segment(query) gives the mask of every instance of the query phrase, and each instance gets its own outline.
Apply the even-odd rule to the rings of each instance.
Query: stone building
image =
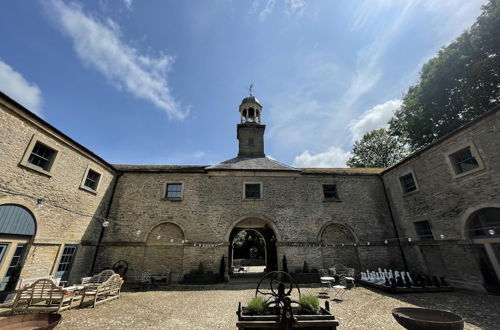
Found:
[[[73,281],[95,269],[109,267],[121,259],[129,263],[129,275],[139,274],[144,270],[155,272],[172,272],[173,280],[179,280],[202,262],[208,270],[217,271],[222,255],[232,261],[232,240],[239,231],[251,229],[261,234],[266,244],[266,266],[269,270],[281,268],[281,257],[286,254],[290,271],[300,268],[305,260],[311,268],[324,268],[339,262],[359,269],[387,267],[423,272],[447,277],[454,285],[473,289],[496,291],[500,277],[500,216],[499,189],[500,151],[496,144],[500,136],[500,108],[496,108],[448,136],[417,152],[388,169],[350,169],[294,168],[265,157],[262,106],[254,96],[244,98],[239,108],[241,122],[236,126],[239,145],[237,157],[212,166],[128,165],[111,165],[1,93],[0,98],[0,149],[2,172],[0,176],[0,249],[5,249],[0,264],[0,278],[8,281],[8,272],[22,259],[22,276],[53,275]]]

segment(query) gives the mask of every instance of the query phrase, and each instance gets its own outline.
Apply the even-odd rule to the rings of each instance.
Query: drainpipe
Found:
[[[94,255],[92,264],[91,269],[91,273],[95,272],[94,271],[97,258],[100,246],[101,246],[102,241],[106,227],[101,226],[101,230]],[[113,201],[116,188],[119,179],[123,173],[122,172],[118,172],[118,173],[115,180],[113,185],[109,203],[108,207],[106,211],[105,218],[107,219],[110,213],[111,207],[111,205]]]
[[[395,233],[398,238],[398,246],[400,250],[402,256],[404,268],[407,273],[408,271],[408,267],[406,258],[403,247],[402,247],[398,230],[395,221],[391,205],[391,202],[387,193],[386,187],[382,175],[379,176],[379,177],[381,181],[384,192],[385,197],[388,204],[389,211],[390,215],[390,217],[394,230]]]

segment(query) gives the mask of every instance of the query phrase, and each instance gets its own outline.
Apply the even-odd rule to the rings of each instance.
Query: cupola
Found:
[[[238,157],[265,157],[264,150],[264,137],[265,125],[261,124],[262,105],[252,93],[252,84],[249,89],[249,95],[243,99],[239,107],[241,123],[237,125],[237,137],[239,141],[239,150]]]

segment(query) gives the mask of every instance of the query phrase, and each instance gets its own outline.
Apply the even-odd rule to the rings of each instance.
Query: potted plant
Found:
[[[237,313],[238,319],[236,325],[238,329],[266,330],[271,329],[285,329],[296,328],[308,330],[319,329],[331,330],[336,329],[339,323],[329,311],[329,304],[326,300],[324,309],[320,307],[319,299],[315,296],[300,295],[300,289],[289,274],[281,271],[277,271],[266,274],[257,285],[256,296],[243,308],[239,302]],[[269,280],[270,292],[262,291],[260,287],[264,280]],[[299,301],[295,301],[291,299],[291,293],[294,288],[299,292]],[[265,297],[269,297],[266,301]]]
[[[185,274],[182,282],[185,284],[214,284],[218,283],[218,274],[211,271],[206,271],[203,262],[200,262],[196,270],[192,270],[189,274]]]
[[[301,284],[312,283],[320,283],[320,276],[317,270],[315,269],[312,271],[309,270],[309,265],[308,267],[307,261],[304,260],[303,266],[302,269],[298,269],[293,273],[293,277],[296,282]]]

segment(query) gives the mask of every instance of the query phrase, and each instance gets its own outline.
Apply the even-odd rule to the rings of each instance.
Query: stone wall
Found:
[[[0,186],[0,204],[16,204],[21,205],[31,211],[36,221],[36,233],[29,245],[22,276],[31,277],[47,275],[56,271],[63,244],[76,244],[78,248],[70,280],[77,280],[81,275],[89,273],[92,262],[94,249],[98,239],[102,221],[94,217],[104,217],[109,203],[114,173],[111,167],[73,141],[53,129],[41,120],[23,110],[16,104],[2,98],[0,102],[0,153],[1,157]],[[31,151],[27,149],[33,139],[37,139],[57,150],[57,155],[48,175],[21,165],[23,156]],[[102,175],[96,194],[80,188],[86,171],[89,166]],[[87,245],[81,247],[82,242]]]
[[[403,239],[405,254],[411,270],[447,276],[454,284],[458,286],[476,289],[482,286],[483,279],[477,263],[472,253],[467,224],[467,220],[473,211],[486,207],[500,207],[500,149],[497,144],[500,139],[500,111],[496,111],[477,121],[447,138],[386,171],[383,177],[397,224],[399,236],[413,238],[412,244]],[[447,154],[467,144],[475,147],[484,165],[483,169],[457,178],[449,164]],[[434,237],[432,241],[418,241],[413,223],[422,220],[429,221]],[[399,182],[399,176],[409,172],[413,172],[418,187],[416,191],[403,194]]]
[[[105,234],[99,260],[99,265],[109,265],[128,253],[117,253],[121,249],[128,249],[128,243],[145,245],[150,231],[161,223],[173,223],[183,231],[185,242],[176,237],[174,243],[184,244],[182,274],[197,268],[202,260],[208,270],[218,271],[221,255],[228,256],[229,234],[238,221],[251,218],[262,219],[276,231],[279,265],[283,254],[287,254],[289,270],[301,267],[306,259],[310,268],[330,267],[334,260],[325,263],[322,256],[334,247],[321,247],[321,231],[332,223],[344,224],[352,231],[355,242],[376,241],[395,236],[380,177],[375,175],[313,174],[290,172],[210,171],[203,173],[172,173],[127,171],[119,178],[111,207],[110,217],[112,221]],[[263,186],[262,200],[243,200],[243,182],[261,182]],[[183,200],[166,200],[164,196],[166,182],[183,184]],[[336,183],[341,201],[327,201],[323,199],[322,187],[323,183]],[[127,257],[133,272],[141,271],[143,266],[134,255]],[[379,266],[383,266],[395,259],[388,252],[380,252]],[[355,260],[354,264],[358,264],[356,247],[335,247],[339,251],[350,251]],[[380,246],[380,251],[386,251],[388,247]]]

